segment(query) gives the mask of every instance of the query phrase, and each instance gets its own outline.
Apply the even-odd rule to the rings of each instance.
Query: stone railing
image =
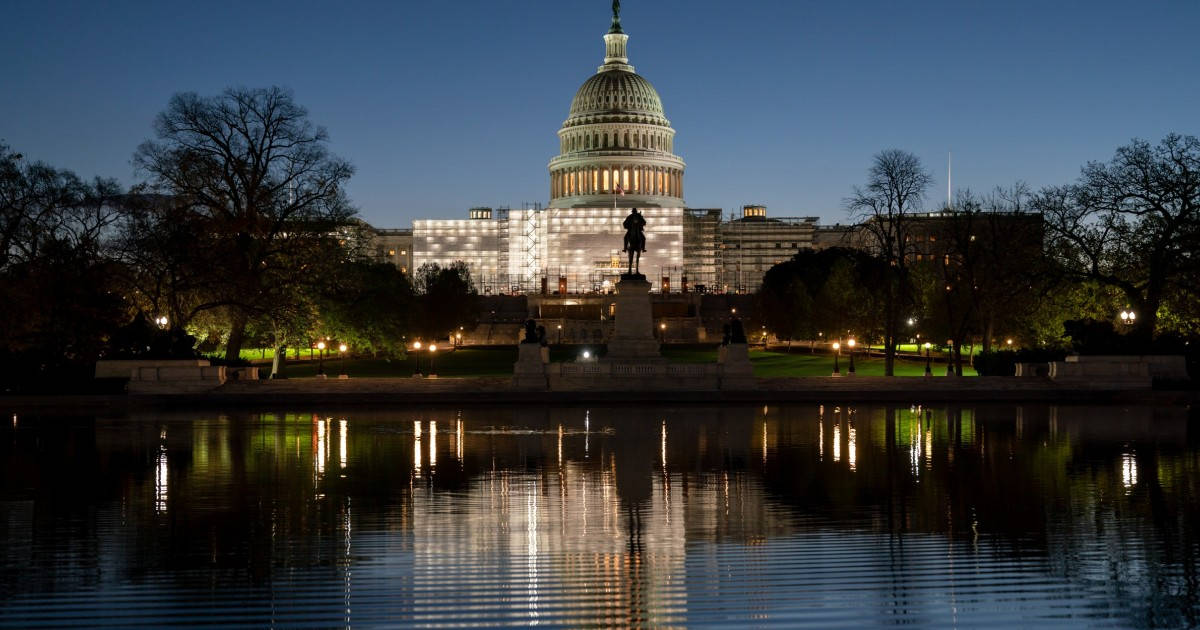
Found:
[[[214,389],[225,383],[227,379],[227,368],[223,366],[197,365],[173,365],[175,366],[139,367],[133,369],[128,389],[130,394],[176,394],[202,392]]]
[[[1149,363],[1139,356],[1068,356],[1065,361],[1050,362],[1048,376],[1052,381],[1089,388],[1149,389],[1152,384],[1152,377]]]
[[[714,390],[719,388],[724,371],[722,366],[715,364],[702,364],[670,363],[661,359],[642,361],[604,361],[548,364],[547,383],[551,390],[565,391],[578,390],[609,390],[613,391],[644,390]]]
[[[94,378],[131,378],[135,370],[142,368],[177,367],[205,367],[210,366],[210,361],[203,359],[143,359],[113,360],[100,360],[96,362]]]

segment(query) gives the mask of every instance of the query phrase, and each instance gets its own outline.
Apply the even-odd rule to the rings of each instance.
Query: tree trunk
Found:
[[[885,376],[894,376],[896,352],[895,341],[895,335],[890,333],[885,333]]]
[[[993,334],[994,336],[995,320],[994,313],[989,311],[985,316],[984,329],[984,333],[982,343],[982,351],[987,352],[991,350],[991,345]]]
[[[239,309],[233,309],[230,318],[230,333],[226,348],[225,361],[237,361],[240,357],[240,353],[244,340],[247,321],[247,316]]]

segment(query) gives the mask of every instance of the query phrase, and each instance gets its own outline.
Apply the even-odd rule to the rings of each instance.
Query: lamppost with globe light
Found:
[[[1136,314],[1131,310],[1122,310],[1119,315],[1121,322],[1125,325],[1131,325],[1135,323],[1136,318]]]
[[[418,377],[422,376],[420,365],[420,355],[419,353],[422,348],[422,343],[419,341],[415,341],[412,346],[414,353],[414,363],[415,371],[414,376]]]
[[[155,317],[154,322],[161,328],[166,329],[169,322],[168,318],[165,316]]]
[[[953,340],[947,340],[947,365],[946,376],[956,376],[956,373],[954,369],[954,359],[953,355],[954,349]]]
[[[927,341],[924,344],[924,348],[926,352],[926,357],[925,376],[930,377],[932,376],[931,363],[931,352],[932,344]]]
[[[323,360],[324,352],[326,345],[323,340],[319,340],[316,345],[318,351],[318,355],[319,365],[317,373],[318,377],[326,376],[323,369]]]
[[[436,344],[431,344],[427,347],[430,354],[430,372],[428,376],[430,378],[436,378],[435,360],[437,348]]]
[[[849,362],[848,375],[855,376],[854,349],[856,345],[856,340],[852,337],[847,340],[847,345],[849,349]]]
[[[840,349],[841,345],[839,342],[835,342],[831,345],[835,352],[835,363],[833,372],[832,376],[841,376],[840,369],[839,361],[840,355]]]
[[[340,368],[339,379],[344,379],[348,378],[345,368],[345,354],[348,348],[347,344],[341,343],[338,347]]]

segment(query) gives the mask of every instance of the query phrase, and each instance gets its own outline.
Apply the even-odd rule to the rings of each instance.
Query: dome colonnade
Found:
[[[550,208],[601,207],[615,204],[614,195],[623,194],[619,201],[622,206],[657,207],[682,207],[684,162],[672,153],[675,133],[664,115],[661,101],[655,89],[628,64],[627,49],[628,36],[622,32],[618,16],[614,16],[613,26],[605,36],[606,54],[603,66],[579,88],[572,103],[569,115],[559,132],[560,154],[550,161]]]

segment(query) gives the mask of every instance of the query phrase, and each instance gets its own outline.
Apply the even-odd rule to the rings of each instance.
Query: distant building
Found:
[[[371,241],[369,250],[374,259],[392,264],[399,268],[401,272],[411,275],[413,268],[413,229],[390,229],[370,228]]]
[[[765,205],[748,205],[743,207],[742,217],[721,224],[719,229],[721,256],[721,292],[745,293],[755,291],[761,283],[763,275],[773,266],[790,258],[799,250],[812,248],[818,217],[792,217],[768,218]]]

